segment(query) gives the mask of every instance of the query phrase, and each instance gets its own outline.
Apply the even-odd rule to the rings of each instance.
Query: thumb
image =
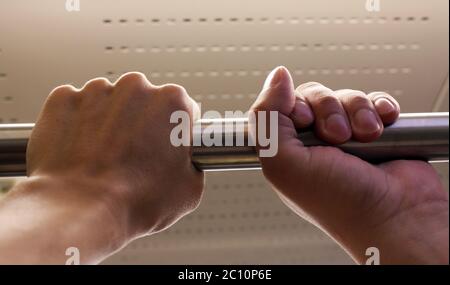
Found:
[[[284,188],[277,181],[286,182],[286,177],[296,177],[305,170],[308,159],[308,149],[304,147],[302,143],[298,138],[297,132],[294,123],[290,117],[295,105],[295,98],[293,80],[288,70],[281,66],[274,69],[268,76],[261,92],[252,106],[250,110],[250,115],[254,115],[256,119],[256,126],[249,126],[253,130],[259,130],[258,122],[262,123],[266,122],[266,129],[271,129],[269,126],[272,119],[269,115],[270,111],[275,111],[277,115],[276,133],[271,135],[276,135],[277,149],[274,156],[270,157],[265,157],[259,156],[264,175],[277,188]],[[257,132],[250,132],[256,144],[257,154],[261,153],[260,139]],[[265,114],[265,120],[261,121],[259,116]],[[279,175],[281,171],[284,175]]]

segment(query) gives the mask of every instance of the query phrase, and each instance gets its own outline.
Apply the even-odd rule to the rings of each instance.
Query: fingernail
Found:
[[[283,76],[283,72],[284,74],[286,72],[286,68],[282,66],[279,66],[270,72],[265,81],[263,88],[265,89],[269,88],[274,87],[280,82]]]
[[[389,114],[390,113],[394,111],[395,111],[396,108],[391,101],[385,98],[380,98],[376,100],[374,104],[378,113],[381,115]]]
[[[357,131],[365,133],[373,133],[377,132],[381,128],[377,119],[375,115],[371,110],[367,109],[360,109],[354,114],[352,123]]]
[[[349,127],[347,122],[343,115],[342,115],[338,113],[334,113],[330,115],[326,119],[325,123],[325,127],[326,131],[336,137],[336,136],[340,138],[340,139],[344,139],[348,137],[349,135]]]

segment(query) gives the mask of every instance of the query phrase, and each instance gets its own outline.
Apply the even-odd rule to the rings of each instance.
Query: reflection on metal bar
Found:
[[[449,113],[420,113],[402,114],[397,122],[390,126],[386,127],[381,137],[372,143],[362,143],[351,141],[341,145],[335,146],[348,153],[370,162],[375,163],[397,159],[418,159],[430,161],[448,161],[449,153]],[[194,131],[193,139],[200,142],[199,146],[193,146],[193,162],[200,170],[225,170],[254,169],[261,168],[254,147],[248,145],[249,129],[247,119],[233,119],[232,123],[241,124],[241,129],[234,127],[230,132],[230,120],[201,120],[197,122]],[[26,162],[25,164],[27,141],[34,124],[0,124],[0,176],[21,176],[26,174]],[[221,146],[206,146],[203,139],[206,128],[212,124],[221,126],[213,133],[223,138]],[[312,131],[300,131],[299,138],[306,147],[328,145],[316,137]],[[246,144],[242,146],[223,146],[226,135],[231,136],[236,143],[236,137],[244,137]]]

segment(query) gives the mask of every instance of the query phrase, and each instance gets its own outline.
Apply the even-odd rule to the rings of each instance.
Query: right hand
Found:
[[[80,91],[68,85],[57,87],[48,97],[30,137],[27,153],[27,170],[31,180],[41,181],[50,185],[45,189],[58,189],[40,192],[46,201],[57,200],[59,205],[73,206],[78,209],[85,207],[104,210],[114,220],[110,223],[106,223],[100,228],[115,225],[111,232],[118,232],[123,244],[138,236],[159,231],[166,228],[198,206],[203,190],[204,174],[196,170],[191,161],[191,149],[187,146],[176,147],[171,144],[170,135],[173,126],[170,122],[170,116],[175,111],[185,111],[190,115],[192,124],[194,117],[199,117],[199,109],[183,87],[173,84],[158,86],[151,84],[143,74],[134,72],[125,74],[119,78],[115,84],[111,84],[108,80],[101,78],[90,80]]]
[[[397,102],[386,93],[378,92],[367,95],[360,91],[352,90],[334,91],[318,83],[309,83],[301,85],[294,91],[292,79],[286,68],[279,67],[269,75],[262,91],[250,111],[278,111],[278,153],[273,157],[260,157],[263,172],[283,201],[295,212],[325,231],[345,248],[357,262],[363,263],[367,258],[364,253],[368,247],[377,247],[380,251],[381,263],[448,263],[449,229],[448,195],[445,191],[435,170],[427,162],[399,160],[377,165],[373,165],[333,147],[304,147],[297,137],[297,130],[313,124],[317,136],[331,144],[340,144],[352,138],[362,142],[373,141],[382,134],[384,124],[393,123],[397,118],[400,110]]]

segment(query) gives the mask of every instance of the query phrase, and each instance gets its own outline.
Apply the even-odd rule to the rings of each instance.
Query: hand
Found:
[[[203,174],[195,169],[191,162],[191,151],[188,146],[176,147],[170,143],[170,133],[173,127],[170,123],[170,117],[173,111],[187,111],[192,118],[200,116],[198,107],[182,87],[172,84],[153,86],[142,73],[129,73],[124,75],[113,85],[105,79],[90,80],[81,90],[68,86],[57,87],[48,97],[29,140],[27,155],[27,169],[29,177],[0,202],[0,249],[9,263],[59,263],[68,245],[80,247],[83,263],[97,262],[121,247],[134,238],[163,230],[197,207],[201,198],[204,180]],[[22,256],[24,244],[30,244],[26,236],[33,237],[33,250]],[[13,215],[17,216],[14,225],[6,220]],[[35,249],[47,248],[47,252],[31,253]],[[104,244],[111,245],[99,252]],[[18,224],[21,230],[15,231]],[[13,213],[15,208],[21,211]]]
[[[379,248],[382,263],[448,263],[449,228],[448,195],[444,190],[437,174],[429,164],[421,161],[398,160],[377,165],[373,165],[333,147],[303,147],[302,143],[297,137],[297,130],[313,125],[316,135],[329,143],[336,144],[344,143],[351,138],[361,142],[369,142],[375,140],[382,134],[384,125],[393,123],[398,117],[400,110],[398,103],[388,94],[381,92],[372,93],[367,95],[358,90],[342,90],[334,91],[318,83],[312,82],[300,85],[295,91],[290,73],[283,67],[279,67],[270,74],[261,93],[252,107],[250,111],[278,111],[279,142],[277,154],[273,157],[260,157],[263,172],[283,201],[294,211],[326,232],[343,246],[357,262],[364,263],[367,258],[364,253],[369,246]]]

